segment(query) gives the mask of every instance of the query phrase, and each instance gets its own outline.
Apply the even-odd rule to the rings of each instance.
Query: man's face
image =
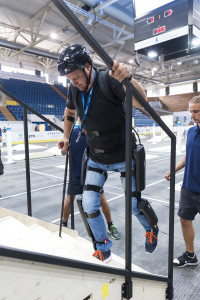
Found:
[[[189,104],[189,110],[191,114],[191,116],[195,123],[200,123],[200,103],[193,103]]]
[[[71,73],[65,76],[71,81],[71,82],[73,86],[77,87],[80,91],[84,91],[87,85],[87,80],[85,75],[83,71],[78,69]]]

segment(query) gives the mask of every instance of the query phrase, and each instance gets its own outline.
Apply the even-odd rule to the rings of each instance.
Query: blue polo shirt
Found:
[[[75,128],[72,133],[72,137],[71,141],[72,145],[72,169],[73,177],[78,178],[82,177],[81,176],[81,171],[82,159],[84,151],[87,145],[86,138],[85,134],[81,134],[81,136],[78,142],[76,142],[79,132],[79,128]]]
[[[191,127],[188,131],[186,147],[186,156],[185,169],[183,183],[183,188],[195,192],[200,192],[200,129],[197,123],[197,126]]]

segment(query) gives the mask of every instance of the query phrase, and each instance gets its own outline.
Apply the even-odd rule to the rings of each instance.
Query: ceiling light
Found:
[[[183,62],[179,61],[178,60],[177,65],[181,65],[182,63]]]
[[[149,50],[148,55],[150,58],[154,58],[154,57],[158,56],[158,53],[154,51],[150,51]]]
[[[52,39],[56,39],[57,38],[57,34],[55,33],[51,33],[51,35],[50,35]]]
[[[200,39],[196,38],[195,37],[192,41],[192,45],[195,46],[199,46],[200,44]]]
[[[132,59],[131,58],[128,62],[131,64],[133,64],[134,60]]]

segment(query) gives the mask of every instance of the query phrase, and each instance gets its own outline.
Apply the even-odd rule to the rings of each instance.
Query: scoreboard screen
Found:
[[[153,1],[147,0],[133,0],[133,2],[135,13],[135,17],[138,17],[143,15],[149,12],[158,8],[171,2],[176,1],[174,0],[151,0]]]
[[[200,0],[134,0],[134,12],[135,16],[134,21],[134,34],[135,50],[144,55],[150,51],[155,51],[166,60],[185,55],[188,50],[197,51],[192,49],[191,44],[192,39],[196,37],[200,39]]]

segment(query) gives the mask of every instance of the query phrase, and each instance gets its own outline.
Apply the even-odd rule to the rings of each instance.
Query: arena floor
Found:
[[[168,258],[169,216],[169,183],[164,178],[165,172],[169,170],[170,158],[170,142],[162,142],[154,144],[144,139],[143,144],[145,145],[147,162],[147,173],[146,188],[143,194],[151,203],[155,210],[158,216],[160,229],[158,247],[152,255],[145,253],[144,248],[144,233],[143,229],[134,216],[132,219],[133,223],[132,237],[133,241],[132,252],[132,262],[137,265],[152,273],[167,276]],[[59,155],[55,141],[50,143],[30,144],[30,159],[31,179],[32,201],[32,211],[33,217],[57,224],[59,224],[62,196],[65,158]],[[13,164],[6,164],[7,158],[6,149],[2,148],[2,158],[5,168],[5,174],[0,177],[0,206],[25,214],[27,214],[26,179],[25,174],[25,166],[23,145],[13,146]],[[125,248],[124,244],[125,234],[125,206],[124,195],[119,178],[119,174],[111,172],[105,185],[105,194],[109,203],[111,210],[113,222],[120,232],[121,239],[116,241],[112,239],[113,245],[112,252],[124,258],[125,254]],[[199,300],[200,290],[199,282],[200,272],[200,265],[181,268],[174,268],[174,300]],[[176,174],[175,213],[174,257],[180,256],[185,249],[178,217],[177,216],[180,188],[183,175],[183,169]],[[89,239],[77,208],[75,203],[75,229],[78,230],[80,236]],[[197,255],[200,260],[200,231],[198,225],[199,217],[198,215],[194,223],[196,235],[195,246]],[[182,147],[182,153],[177,155],[177,162],[184,153],[184,144]]]

